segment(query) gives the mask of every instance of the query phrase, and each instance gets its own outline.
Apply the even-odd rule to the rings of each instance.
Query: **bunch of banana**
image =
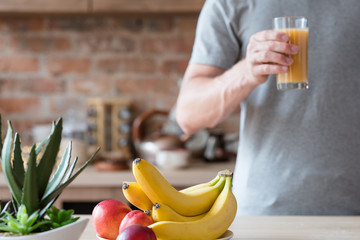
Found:
[[[136,182],[123,182],[122,189],[124,195],[127,200],[136,207],[144,211],[151,211],[153,204],[151,201],[143,191],[140,185]]]
[[[125,197],[131,204],[140,209],[144,211],[151,211],[151,209],[155,206],[153,203],[147,196],[143,191],[140,185],[136,182],[132,182],[124,181],[122,186],[122,190]],[[193,191],[198,190],[204,187],[210,187],[216,184],[220,178],[218,174],[214,179],[206,183],[203,183],[196,185],[180,190],[180,192],[187,193]],[[159,204],[158,202],[158,206],[160,206]]]
[[[231,190],[232,182],[232,172],[227,170],[219,172],[217,176],[209,182],[196,185],[179,191],[174,188],[155,167],[145,160],[139,158],[134,160],[133,165],[133,173],[137,182],[123,182],[123,193],[127,200],[134,205],[144,211],[149,210],[155,223],[150,225],[159,240],[216,239],[224,233],[231,224],[235,217],[237,205],[236,200]]]

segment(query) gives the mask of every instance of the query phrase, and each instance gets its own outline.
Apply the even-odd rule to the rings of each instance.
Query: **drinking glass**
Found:
[[[284,32],[289,35],[289,43],[299,46],[299,52],[295,55],[289,56],[293,59],[293,63],[289,67],[288,71],[284,73],[277,74],[276,83],[277,81],[277,89],[280,90],[303,89],[309,89],[308,78],[308,22],[306,17],[287,16],[289,17],[277,17],[273,19],[273,24],[274,30]]]

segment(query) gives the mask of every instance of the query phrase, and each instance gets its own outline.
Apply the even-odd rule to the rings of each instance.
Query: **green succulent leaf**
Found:
[[[0,223],[0,230],[6,232],[13,232],[13,229],[9,227],[6,225],[1,225]]]
[[[20,230],[19,225],[20,225],[17,220],[17,219],[14,218],[11,214],[6,212],[8,218],[3,221],[9,226],[9,227],[13,229],[13,232],[18,233],[19,233]]]
[[[57,228],[62,226],[62,225],[56,222],[52,222],[52,228]]]
[[[69,216],[73,215],[70,213],[69,215],[68,212],[66,210],[62,209],[61,209],[58,214],[58,221],[63,222],[67,220],[68,220]]]
[[[69,170],[64,178],[63,183],[64,183],[69,180],[72,175],[73,172],[75,168],[76,164],[78,160],[78,157],[76,156],[73,161],[71,165]]]
[[[13,172],[11,161],[11,156],[12,152],[11,150],[13,131],[12,126],[10,121],[8,121],[8,128],[6,136],[4,142],[1,154],[1,158],[3,170],[4,175],[7,181],[12,197],[18,205],[20,205],[22,196],[22,186],[19,185],[17,181]]]
[[[63,209],[60,210],[58,209],[54,206],[51,207],[51,208],[46,211],[48,217],[47,221],[48,219],[51,223],[51,228],[57,228],[69,224],[78,220],[80,218],[78,217],[73,217],[74,212],[75,211],[71,209],[67,210]]]
[[[34,212],[28,217],[27,222],[28,223],[26,223],[29,228],[31,226],[38,220],[39,214],[38,215],[39,211],[38,210]]]
[[[97,149],[91,157],[77,170],[75,174],[74,174],[69,178],[62,184],[56,188],[53,192],[41,199],[40,205],[42,208],[46,206],[49,202],[60,194],[64,188],[70,184],[86,167],[92,160],[100,149],[101,148],[97,148]]]
[[[39,197],[37,181],[36,160],[35,145],[33,145],[30,154],[26,170],[24,183],[22,200],[21,201],[26,207],[27,213],[31,214],[37,210],[38,210],[39,202]]]
[[[0,224],[0,230],[14,233],[24,235],[28,234],[39,228],[43,225],[50,224],[49,220],[40,219],[38,213],[40,211],[35,211],[29,216],[25,205],[20,205],[16,214],[16,218],[6,211],[7,218],[4,219],[4,224]]]
[[[9,210],[11,202],[12,201],[8,201],[5,205],[4,208],[1,208],[1,204],[0,206],[0,222],[2,221],[4,216],[6,216],[5,212]],[[0,202],[1,203],[1,200]]]
[[[50,222],[48,221],[41,220],[43,221],[38,221],[37,223],[32,226],[28,228],[28,232],[30,233],[34,231],[39,228],[41,228],[41,226],[50,224]]]
[[[44,194],[45,196],[49,194],[56,189],[56,188],[61,182],[63,180],[68,169],[70,164],[71,154],[71,150],[72,148],[71,143],[70,141],[64,153],[61,161],[54,175],[47,186],[46,190]]]
[[[38,207],[43,210],[40,211],[39,217],[42,218],[43,218],[46,213],[46,210],[50,208],[57,199],[60,194],[59,194],[56,196],[45,205],[45,207],[42,206],[44,205],[42,205]]]
[[[74,169],[78,158],[76,156],[73,162],[70,167],[70,169],[66,172],[66,176],[63,177],[63,183],[60,183],[56,185],[54,185],[54,188],[50,191],[45,192],[42,199],[47,199],[45,200],[40,202],[40,208],[44,209],[40,212],[40,216],[43,216],[48,208],[53,204],[62,191],[67,185],[66,184],[63,188],[62,186],[70,177]]]
[[[22,187],[23,186],[25,170],[24,167],[24,163],[22,158],[21,149],[21,145],[20,138],[18,134],[19,133],[15,133],[14,142],[14,150],[13,165],[13,169],[14,175],[18,185]]]
[[[60,118],[55,124],[54,130],[50,135],[49,141],[41,158],[37,167],[39,194],[41,196],[44,194],[51,175],[54,167],[56,163],[56,161],[60,146],[62,131],[62,119]]]
[[[28,216],[25,205],[21,205],[18,210],[16,214],[16,217],[18,221],[22,224],[26,224],[27,220],[28,220]]]

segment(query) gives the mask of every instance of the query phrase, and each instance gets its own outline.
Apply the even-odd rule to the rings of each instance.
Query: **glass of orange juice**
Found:
[[[289,17],[277,17],[273,19],[274,30],[284,32],[288,34],[290,38],[288,42],[299,47],[299,52],[295,55],[290,55],[293,60],[293,64],[289,68],[287,72],[277,74],[277,89],[280,90],[303,89],[309,89],[308,80],[308,22],[306,17],[287,16]]]

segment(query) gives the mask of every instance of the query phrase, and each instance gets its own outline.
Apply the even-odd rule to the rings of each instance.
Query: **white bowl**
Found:
[[[219,240],[228,240],[232,238],[233,236],[233,232],[229,230],[228,230],[218,238],[216,239]]]
[[[97,235],[95,236],[100,240],[109,240],[104,238],[103,238]]]
[[[156,155],[156,165],[162,169],[167,170],[171,170],[183,168],[188,166],[189,164],[190,151],[185,149],[173,149],[171,150],[163,150],[159,151]]]
[[[0,240],[78,240],[80,237],[89,221],[90,220],[86,218],[82,219],[81,218],[75,222],[49,231],[33,234],[22,236],[0,236]]]

